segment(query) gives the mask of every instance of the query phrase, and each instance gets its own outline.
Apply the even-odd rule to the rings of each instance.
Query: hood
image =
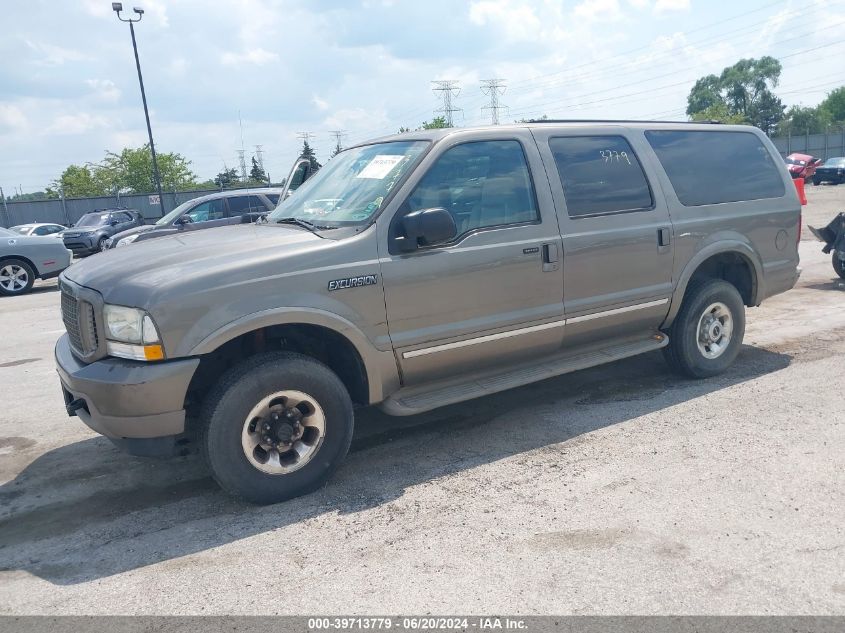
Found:
[[[142,225],[114,234],[111,239],[115,242],[121,239],[135,234],[143,233],[162,227],[158,227],[155,225]]]
[[[246,224],[181,233],[152,240],[140,241],[130,247],[111,249],[84,259],[67,269],[64,274],[71,281],[100,292],[107,302],[140,307],[154,295],[180,292],[180,285],[202,283],[202,277],[235,282],[242,275],[248,277],[266,261],[308,252],[318,243],[328,241],[304,229],[284,226]]]

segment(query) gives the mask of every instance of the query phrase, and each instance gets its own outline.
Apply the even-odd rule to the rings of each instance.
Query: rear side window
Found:
[[[621,136],[586,136],[582,137],[560,137],[550,139],[549,143],[563,187],[568,213],[571,217],[575,217],[650,209],[653,205],[652,194],[644,173],[636,156],[626,139]]]
[[[765,148],[756,135],[747,132],[705,131],[647,131],[646,136],[662,165],[681,203],[685,206],[693,206],[782,197],[785,192],[782,176],[783,166],[775,163],[769,151]]]

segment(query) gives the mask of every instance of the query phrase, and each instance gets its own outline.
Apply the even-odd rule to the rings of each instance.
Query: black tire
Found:
[[[714,376],[723,372],[732,364],[740,350],[745,331],[745,313],[743,301],[737,289],[730,283],[717,279],[706,279],[691,283],[686,292],[679,312],[669,331],[669,345],[664,348],[664,356],[671,368],[677,372],[692,378],[704,378]],[[699,325],[708,307],[718,303],[726,307],[732,320],[732,330],[730,338],[724,350],[716,358],[709,358],[699,349]]]
[[[31,265],[25,261],[18,259],[5,259],[0,262],[0,277],[4,278],[0,283],[0,296],[13,296],[22,295],[30,292],[36,279],[36,275]],[[13,273],[19,281],[20,275],[25,275],[24,285],[17,288],[17,283],[10,281]],[[9,281],[4,281],[7,276]]]
[[[833,251],[832,258],[832,263],[834,270],[840,278],[845,279],[845,262],[840,257],[841,252],[837,251]]]
[[[204,424],[201,441],[201,448],[214,478],[223,489],[235,496],[257,504],[272,504],[311,492],[322,485],[333,473],[347,453],[352,439],[354,424],[353,408],[349,394],[341,381],[328,367],[309,357],[294,353],[274,352],[254,356],[235,366],[223,375],[205,402],[201,418]],[[269,474],[261,471],[248,460],[240,439],[247,419],[255,404],[280,390],[300,391],[312,397],[322,409],[325,419],[325,432],[322,442],[305,466],[286,474]]]
[[[102,252],[107,249],[106,248],[107,236],[101,236],[98,241],[97,244],[97,250],[98,252]]]

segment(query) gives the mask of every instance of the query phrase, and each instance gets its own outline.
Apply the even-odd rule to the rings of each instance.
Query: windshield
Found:
[[[845,157],[836,157],[828,159],[824,162],[824,166],[831,167],[845,167]]]
[[[296,193],[279,205],[268,217],[268,222],[273,223],[285,218],[297,218],[324,227],[356,226],[366,223],[379,209],[385,197],[415,162],[429,144],[425,141],[396,141],[376,144],[355,148],[341,152],[297,189]]]
[[[89,213],[82,216],[74,225],[76,227],[100,226],[107,223],[110,213],[106,212],[107,213]]]
[[[23,235],[27,234],[30,228],[30,227],[26,225],[22,225],[20,226],[16,226],[10,227],[9,231],[18,233]]]

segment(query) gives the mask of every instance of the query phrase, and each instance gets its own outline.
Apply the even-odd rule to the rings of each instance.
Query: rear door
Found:
[[[268,212],[267,208],[258,195],[244,195],[232,197],[228,199],[228,213],[229,219],[228,224],[248,223],[253,222],[260,216]]]
[[[563,245],[564,307],[567,321],[565,343],[578,344],[643,333],[659,327],[668,311],[673,284],[672,227],[667,205],[655,179],[649,177],[642,158],[646,153],[643,139],[629,133],[623,128],[538,128],[534,130],[558,206]]]
[[[563,336],[560,237],[548,182],[529,130],[493,131],[467,135],[457,134],[438,143],[400,193],[404,198],[393,217],[380,217],[379,236],[389,251],[380,258],[390,334],[406,386],[484,368],[505,368],[509,365],[559,351]],[[458,234],[451,242],[404,253],[394,247],[391,230],[408,212],[435,207],[446,208],[454,218]]]

